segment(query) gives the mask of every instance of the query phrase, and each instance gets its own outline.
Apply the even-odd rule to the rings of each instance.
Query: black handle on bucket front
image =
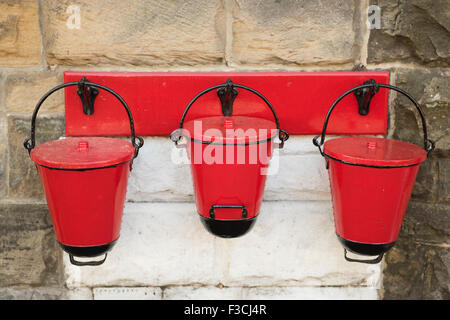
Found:
[[[105,255],[103,259],[102,260],[94,261],[85,261],[87,262],[81,261],[77,261],[72,254],[69,254],[70,260],[70,261],[73,265],[80,266],[97,266],[102,264],[106,261],[107,255],[107,253],[105,253]]]
[[[336,99],[328,111],[324,123],[322,134],[314,137],[313,140],[313,145],[317,146],[322,156],[325,156],[321,148],[325,141],[325,137],[329,119],[332,112],[337,104],[346,96],[351,93],[361,89],[366,88],[373,87],[377,93],[379,87],[390,89],[394,90],[406,96],[415,106],[418,111],[421,118],[423,131],[424,141],[424,148],[427,153],[431,152],[434,148],[435,144],[432,140],[428,139],[427,134],[426,122],[422,111],[417,102],[410,94],[403,90],[397,87],[391,85],[385,84],[379,84],[373,81],[371,83],[360,85],[349,90]],[[320,142],[317,140],[321,137]]]
[[[375,264],[380,263],[384,255],[384,253],[379,254],[376,258],[369,260],[362,260],[350,258],[347,255],[347,251],[344,247],[344,257],[347,261],[352,262],[364,263],[371,264]]]
[[[209,212],[210,216],[211,219],[215,219],[215,214],[214,210],[217,209],[229,208],[232,209],[242,209],[242,216],[245,220],[248,216],[248,212],[245,206],[243,205],[212,205]]]
[[[35,123],[38,112],[42,104],[50,95],[59,90],[66,87],[83,84],[87,86],[90,86],[102,89],[110,93],[119,100],[124,107],[127,113],[130,122],[131,142],[136,149],[134,157],[137,157],[139,149],[143,146],[144,142],[142,138],[135,135],[135,132],[133,120],[131,112],[128,106],[124,100],[121,96],[111,89],[105,86],[99,84],[86,81],[81,81],[77,82],[72,82],[64,83],[55,87],[47,92],[39,101],[36,106],[33,113],[31,123],[31,133],[30,138],[25,139],[24,146],[28,151],[30,153],[35,146]]]
[[[203,95],[213,90],[221,88],[225,88],[230,86],[230,81],[225,82],[227,83],[213,86],[202,91],[195,96],[189,103],[184,111],[181,119],[179,128],[173,131],[170,136],[172,141],[177,145],[179,140],[181,139],[183,126],[185,118],[189,110],[195,101]],[[236,84],[232,84],[232,87],[236,87],[252,92],[263,100],[271,110],[276,122],[276,126],[279,132],[279,138],[281,142],[279,145],[279,149],[283,148],[285,140],[288,140],[289,136],[288,132],[286,130],[280,129],[279,121],[275,111],[273,107],[269,101],[262,94],[255,90],[249,87],[242,85]]]

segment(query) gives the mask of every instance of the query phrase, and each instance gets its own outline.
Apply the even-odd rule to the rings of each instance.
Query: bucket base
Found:
[[[339,240],[344,247],[344,248],[353,253],[363,255],[372,256],[384,254],[386,252],[394,246],[395,242],[383,244],[375,244],[356,242],[345,239],[337,235]]]
[[[117,240],[114,241],[103,245],[95,246],[71,246],[63,244],[59,242],[64,251],[73,256],[80,257],[95,257],[100,256],[110,251],[115,244]]]
[[[256,216],[252,218],[248,219],[232,220],[218,220],[204,217],[200,215],[201,222],[210,233],[216,236],[224,238],[234,238],[242,236],[252,229],[257,217]]]

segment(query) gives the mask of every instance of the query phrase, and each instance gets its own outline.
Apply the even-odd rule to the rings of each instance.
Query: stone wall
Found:
[[[154,299],[213,298],[334,299],[450,299],[449,138],[449,107],[450,3],[445,0],[352,1],[244,0],[185,1],[55,0],[3,0],[0,6],[0,299],[88,299],[131,298]],[[21,144],[29,132],[31,112],[41,95],[62,80],[63,71],[342,71],[362,66],[374,70],[390,70],[392,84],[402,87],[419,100],[428,121],[429,137],[436,141],[436,149],[420,171],[397,245],[389,253],[381,265],[370,266],[346,263],[334,233],[327,173],[308,136],[291,137],[280,157],[283,168],[278,175],[269,177],[260,218],[253,231],[244,238],[232,240],[215,239],[204,231],[196,216],[188,167],[170,162],[171,145],[167,138],[147,137],[130,179],[120,240],[102,267],[74,268],[57,245],[37,172]],[[388,136],[420,144],[421,132],[416,113],[406,99],[391,92]],[[63,93],[47,100],[38,121],[37,142],[64,136]],[[372,29],[366,22],[371,4],[380,7],[381,27]]]

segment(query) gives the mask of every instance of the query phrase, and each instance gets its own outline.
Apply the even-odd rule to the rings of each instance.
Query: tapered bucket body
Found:
[[[398,236],[411,194],[420,165],[427,158],[427,152],[416,145],[400,141],[381,138],[345,137],[327,141],[324,145],[324,153],[327,160],[332,198],[335,225],[337,236],[346,249],[357,254],[370,255],[379,255],[390,249],[394,244]]]
[[[215,235],[228,238],[241,236],[250,230],[254,224],[261,206],[269,163],[272,156],[274,146],[273,139],[278,135],[275,122],[266,119],[240,116],[232,117],[217,116],[198,119],[186,122],[184,132],[187,139],[187,150],[190,161],[196,204],[202,222],[208,230]]]
[[[128,178],[135,149],[130,142],[113,138],[85,137],[83,138],[67,138],[53,141],[49,141],[39,145],[31,151],[30,156],[35,163],[41,179],[57,239],[65,251],[72,255],[82,257],[91,257],[101,255],[108,251],[119,237]]]

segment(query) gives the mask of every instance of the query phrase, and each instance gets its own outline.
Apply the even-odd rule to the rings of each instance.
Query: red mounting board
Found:
[[[180,73],[176,72],[158,73],[69,72],[64,73],[65,82],[78,81],[84,76],[88,81],[104,85],[112,89],[124,98],[131,110],[135,125],[136,134],[142,136],[167,136],[178,127],[183,112],[186,106],[195,95],[208,87],[224,83],[229,77],[235,83],[250,87],[258,91],[271,102],[278,116],[281,128],[286,130],[291,134],[316,134],[321,133],[326,113],[336,98],[346,91],[372,78],[378,83],[389,84],[389,72],[271,72],[249,73]],[[127,117],[122,105],[111,94],[101,90],[95,101],[94,114],[89,117],[83,113],[81,101],[76,92],[77,86],[65,87],[66,136],[100,136],[129,135],[130,131]],[[382,89],[373,97],[368,116],[359,116],[357,100],[352,93],[341,101],[333,113],[326,133],[335,134],[385,134],[387,127],[388,101],[388,90]],[[239,88],[239,93],[234,103],[233,115],[250,115],[269,119],[273,116],[269,109],[258,96]],[[192,107],[185,120],[201,117],[221,114],[221,103],[214,89],[200,98]]]

